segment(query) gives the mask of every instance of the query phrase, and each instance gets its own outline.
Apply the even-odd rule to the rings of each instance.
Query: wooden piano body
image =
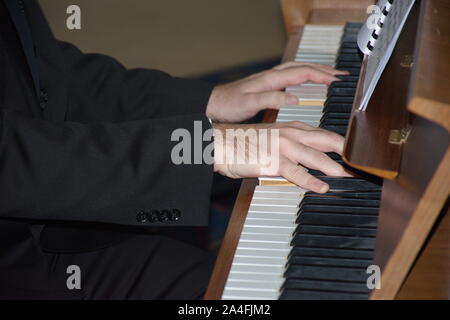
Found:
[[[357,94],[346,138],[344,157],[345,162],[356,169],[384,178],[376,243],[374,264],[381,267],[381,289],[372,290],[371,299],[450,299],[450,152],[449,147],[450,135],[450,24],[450,3],[445,0],[424,0],[416,2],[394,52],[365,112],[354,110],[361,97]],[[304,24],[344,24],[348,21],[365,21],[367,17],[366,9],[374,1],[352,0],[281,0],[282,9],[289,38],[283,61],[293,60]],[[210,282],[205,299],[220,299],[257,180],[245,179],[242,184]],[[270,122],[275,121],[276,111],[267,111],[263,121]],[[363,65],[360,82],[364,73]],[[358,84],[358,93],[362,85]]]

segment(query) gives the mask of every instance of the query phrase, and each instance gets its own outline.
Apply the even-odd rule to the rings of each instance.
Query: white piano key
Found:
[[[233,281],[244,281],[261,282],[266,280],[272,282],[278,282],[280,278],[279,276],[267,275],[255,274],[257,273],[253,274],[233,273],[235,274],[230,275],[229,279]]]
[[[286,235],[270,235],[252,234],[242,233],[240,240],[241,241],[251,241],[269,243],[269,242],[280,243],[285,243],[288,241],[290,241],[290,237]]]
[[[285,228],[289,229],[293,227],[294,223],[290,221],[281,220],[267,219],[254,219],[250,217],[246,219],[248,223],[247,225],[249,226],[256,227],[262,227],[281,228]]]
[[[263,282],[249,281],[229,280],[227,283],[227,288],[231,289],[238,289],[242,288],[249,289],[254,289],[258,290],[259,289],[264,290],[271,289],[271,291],[275,290],[275,291],[279,290],[279,281],[271,281]]]
[[[227,300],[272,300],[277,299],[278,295],[278,292],[255,291],[235,290],[229,290],[226,288],[222,297],[222,299]]]
[[[266,219],[264,220],[271,219],[285,220],[292,221],[293,216],[298,215],[295,213],[288,214],[284,213],[285,214],[266,212],[260,212],[256,213],[254,212],[250,212],[246,215],[248,219]]]
[[[279,250],[286,254],[288,254],[290,247],[289,243],[264,243],[256,242],[244,241],[240,241],[238,247],[241,248],[245,248],[257,250],[269,250],[267,249],[275,250]]]
[[[288,110],[302,112],[309,113],[313,113],[322,114],[322,110],[323,108],[322,106],[312,105],[283,105],[279,108],[282,110]]]
[[[279,115],[281,116],[277,117],[277,122],[288,121],[297,121],[306,123],[310,124],[311,123],[315,124],[320,122],[321,116],[317,117],[317,116],[314,117],[310,116],[292,115]]]
[[[284,259],[276,259],[264,257],[245,257],[235,256],[235,257],[233,261],[233,265],[272,265],[282,267],[286,266],[285,265],[285,261],[282,260]]]
[[[249,208],[249,212],[264,212],[281,213],[279,214],[288,213],[292,213],[296,212],[297,208],[298,207],[292,206],[286,206],[266,205],[268,206],[263,205],[259,205],[251,203],[250,207]]]
[[[254,250],[250,248],[237,248],[235,252],[235,257],[249,257],[270,258],[283,259],[287,256],[288,252],[286,252],[279,250],[269,250],[271,249],[263,250]]]
[[[290,121],[298,121],[306,123],[314,123],[319,122],[322,117],[322,115],[317,115],[313,116],[309,115],[304,115],[298,114],[300,115],[287,114],[283,114],[278,116],[277,117],[277,122]]]
[[[318,108],[302,108],[304,109],[299,108],[295,109],[296,108],[285,108],[281,107],[279,111],[279,114],[287,115],[290,114],[295,115],[314,116],[320,116],[324,113]]]
[[[333,53],[322,53],[320,54],[304,52],[297,52],[295,57],[299,57],[311,59],[317,58],[318,59],[333,59],[337,58],[337,55]]]
[[[299,201],[303,195],[304,194],[288,193],[284,193],[264,192],[255,192],[253,196],[253,199],[285,199]]]
[[[252,201],[253,206],[254,205],[267,206],[278,206],[297,207],[298,205],[298,200],[297,198],[291,199],[260,199],[254,198]]]
[[[294,186],[256,186],[255,191],[256,192],[263,192],[282,193],[292,193],[301,194],[307,191],[306,190],[306,189],[300,187]]]
[[[283,272],[284,266],[265,266],[261,265],[259,266],[239,265],[233,265],[233,267],[231,271],[230,269],[230,273],[249,273],[270,274],[279,274]]]
[[[281,234],[285,235],[288,234],[288,235],[293,233],[294,228],[287,228],[273,227],[253,226],[247,225],[247,219],[243,228],[243,232],[247,233],[262,234]]]

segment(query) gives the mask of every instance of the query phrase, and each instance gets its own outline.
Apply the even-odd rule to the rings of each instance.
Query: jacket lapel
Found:
[[[20,40],[32,77],[37,97],[39,97],[40,89],[39,77],[38,68],[36,57],[34,51],[34,46],[33,41],[29,27],[26,18],[24,14],[23,7],[18,1],[14,0],[4,0],[5,5],[13,22]]]
[[[63,57],[57,41],[54,37],[40,8],[36,1],[32,0],[3,0],[6,4],[19,36],[33,79],[36,90],[37,97],[42,108],[42,114],[45,119],[55,121],[63,121],[65,117],[67,105],[67,72]]]

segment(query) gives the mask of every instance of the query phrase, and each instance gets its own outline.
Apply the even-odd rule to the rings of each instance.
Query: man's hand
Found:
[[[266,109],[277,109],[284,104],[298,104],[298,99],[293,95],[280,91],[289,86],[301,84],[310,81],[316,83],[327,84],[339,80],[334,76],[348,73],[344,71],[339,71],[325,65],[315,64],[309,64],[294,62],[288,62],[269,70],[258,73],[234,82],[215,87],[209,100],[206,111],[206,115],[211,119],[218,122],[226,122],[231,123],[244,121],[254,116],[260,111]]]
[[[238,178],[268,176],[281,176],[297,185],[319,193],[325,193],[330,189],[328,185],[306,172],[305,167],[321,171],[325,174],[331,176],[349,176],[342,166],[327,156],[324,152],[334,152],[342,155],[344,138],[337,134],[299,122],[260,124],[245,125],[214,124],[215,135],[214,146],[214,170],[223,175],[233,178]],[[255,131],[259,139],[254,139],[254,135],[248,134]],[[264,146],[270,139],[269,146]],[[249,159],[258,159],[253,162]]]

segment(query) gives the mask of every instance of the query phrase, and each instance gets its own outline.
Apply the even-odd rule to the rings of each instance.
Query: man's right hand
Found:
[[[227,177],[238,178],[267,176],[269,177],[280,176],[297,185],[315,192],[326,193],[330,186],[308,173],[304,167],[318,170],[329,176],[349,176],[343,167],[325,154],[327,151],[342,154],[344,143],[344,138],[337,134],[299,122],[294,122],[244,125],[214,124],[214,170]],[[250,138],[255,136],[255,131],[258,139]]]

